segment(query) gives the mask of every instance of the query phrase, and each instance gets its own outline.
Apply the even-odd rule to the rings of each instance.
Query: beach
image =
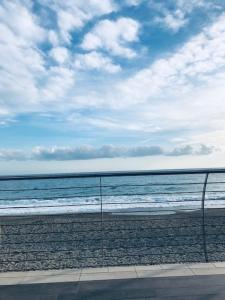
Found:
[[[166,214],[130,213],[92,213],[52,215],[21,216],[15,217],[1,217],[0,222],[1,229],[0,250],[0,271],[17,271],[74,268],[122,265],[157,264],[166,263],[204,262],[207,255],[208,261],[219,261],[225,259],[225,209],[206,209],[204,224],[201,210],[189,211],[178,211],[173,214]]]

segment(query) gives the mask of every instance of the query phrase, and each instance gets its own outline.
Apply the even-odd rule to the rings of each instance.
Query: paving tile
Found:
[[[81,273],[84,274],[89,274],[98,273],[102,273],[109,272],[109,268],[108,267],[104,267],[102,268],[86,268],[81,270]]]
[[[0,278],[0,285],[16,285],[21,283],[22,282],[22,278],[15,277],[11,278],[10,278],[4,277],[6,278]]]
[[[0,273],[0,278],[1,278],[8,277],[6,278],[15,277],[22,277],[39,276],[51,276],[58,275],[75,274],[80,274],[81,270],[82,269],[61,269],[59,270],[48,270],[36,271],[18,272],[4,272]]]
[[[133,278],[137,278],[137,276],[136,272],[132,271],[128,272],[123,271],[123,272],[107,272],[92,274],[81,274],[80,281],[87,281],[104,280],[120,279]]]
[[[6,278],[19,277],[23,276],[27,274],[29,274],[29,272],[3,272],[1,273],[0,274],[0,278]]]
[[[34,272],[39,272],[38,276],[39,275],[44,276],[54,275],[52,276],[57,275],[64,275],[75,274],[79,274],[81,273],[81,269],[62,269],[58,270],[54,270],[40,271],[35,271],[31,272],[35,275],[37,274]],[[31,276],[33,276],[32,273]]]
[[[116,266],[114,267],[108,267],[109,272],[135,272],[136,270],[135,271],[135,266]]]
[[[211,263],[216,267],[220,268],[223,267],[221,268],[225,267],[225,262],[213,262],[215,263]]]
[[[215,268],[215,266],[211,263],[187,263],[186,265],[187,267],[192,269],[193,268],[195,269],[200,268],[200,269],[204,268],[208,269],[211,268]]]
[[[137,270],[137,274],[138,278],[143,278],[156,277],[154,276],[159,275],[166,272],[164,271],[166,270],[161,270],[162,269],[158,270]]]
[[[71,274],[69,275],[64,275],[46,276],[39,276],[33,277],[35,276],[29,277],[23,277],[21,281],[22,284],[27,284],[46,283],[63,282],[75,282],[79,281],[80,278],[80,274]]]
[[[161,267],[161,265],[143,265],[139,266],[135,266],[135,270],[137,271],[141,271],[144,270],[142,271],[155,270],[159,270],[163,269]]]
[[[162,274],[156,274],[155,278],[156,277],[163,277],[178,276],[192,276],[194,275],[192,271],[187,269],[173,270],[172,270],[166,269],[168,270],[163,270]]]
[[[186,269],[180,270],[170,269],[166,269],[164,270],[155,270],[149,271],[137,271],[137,274],[139,278],[156,277],[162,277],[179,276],[192,276],[194,275],[191,270]]]
[[[216,275],[225,274],[225,268],[201,268],[203,269],[197,268],[191,268],[192,272],[196,275]]]
[[[162,264],[164,265],[160,265],[160,268],[164,270],[175,270],[182,269],[186,269],[188,268],[186,264]]]

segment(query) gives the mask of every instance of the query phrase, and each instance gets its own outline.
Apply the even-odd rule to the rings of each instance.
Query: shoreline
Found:
[[[104,212],[104,205],[103,208],[103,212],[106,213],[114,214],[114,215],[118,214],[122,215],[123,214],[141,214],[149,215],[174,214],[179,213],[180,209],[184,209],[187,211],[196,211],[201,210],[200,205],[193,206],[187,205],[167,206],[163,207],[157,206],[159,207],[153,206],[155,207],[141,206],[121,208],[108,209]],[[96,214],[101,213],[101,207],[99,204],[99,209],[82,211],[73,210],[70,206],[66,206],[67,210],[60,211],[59,207],[52,207],[52,210],[48,208],[43,212],[40,207],[38,207],[29,212],[29,207],[23,207],[24,211],[20,213],[19,212],[20,207],[9,207],[8,213],[2,214],[0,209],[0,218],[15,216],[15,217],[38,216],[61,215],[68,215],[75,214],[73,215],[82,214]],[[14,210],[18,213],[12,213],[12,210]],[[54,208],[58,208],[55,211]]]

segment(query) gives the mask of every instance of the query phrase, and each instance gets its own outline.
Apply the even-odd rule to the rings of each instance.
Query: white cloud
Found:
[[[46,37],[45,30],[38,24],[38,20],[28,8],[18,1],[2,1],[0,7],[0,89],[1,105],[9,110],[10,113],[15,110],[21,111],[21,109],[25,111],[37,101],[38,89],[36,82],[37,78],[45,71],[43,54],[38,49],[37,45],[42,42],[44,42]]]
[[[8,110],[2,107],[0,107],[0,127],[4,127],[9,125],[10,124],[14,122],[13,117],[9,112]]]
[[[42,54],[38,51],[26,45],[26,44],[23,40],[23,47],[19,42],[14,34],[8,29],[9,35],[5,35],[0,37],[0,39],[4,38],[6,40],[0,44],[0,55],[1,59],[0,66],[1,64],[0,77],[0,86],[1,102],[5,104],[5,106],[12,109],[16,109],[20,110],[21,108],[25,110],[30,104],[34,103],[37,99],[37,94],[38,92],[36,82],[37,78],[44,72],[44,62]],[[7,38],[11,41],[16,41],[11,43],[7,42]],[[25,100],[26,106],[23,105]],[[2,28],[0,24],[0,30]]]
[[[224,72],[225,62],[225,17],[223,14],[213,25],[205,28],[204,31],[188,41],[184,46],[179,49],[173,55],[155,61],[151,66],[140,71],[132,77],[125,81],[119,84],[119,88],[123,95],[127,95],[126,99],[132,99],[131,102],[145,102],[151,99],[158,98],[166,98],[178,96],[179,97],[192,91],[193,88],[208,84],[208,80],[212,80],[216,72],[217,73]]]
[[[84,54],[79,54],[75,56],[75,67],[78,69],[89,70],[93,69],[96,70],[105,71],[109,73],[116,73],[120,71],[121,69],[119,65],[113,63],[111,59],[107,57],[102,54],[95,51],[94,51]]]
[[[188,22],[187,18],[185,18],[185,16],[184,12],[180,10],[177,10],[172,13],[168,12],[167,12],[164,17],[161,18],[159,17],[155,19],[157,22],[162,23],[167,27],[174,31],[175,32],[179,30],[182,27]]]
[[[48,35],[49,42],[51,43],[53,47],[57,47],[59,44],[59,40],[58,33],[53,30],[49,30]]]
[[[22,5],[20,1],[12,1],[2,0],[0,7],[0,19],[2,23],[9,28],[15,36],[19,39],[21,43],[28,43],[31,45],[36,42],[42,42],[46,37],[46,33],[44,29],[39,25],[39,21],[36,15],[33,14],[26,6]]]
[[[20,150],[14,150],[6,149],[8,150],[2,149],[4,150],[0,150],[0,160],[3,161],[7,161],[16,160],[14,161],[26,160],[27,158],[26,153]]]
[[[53,47],[49,53],[50,55],[57,63],[62,64],[68,61],[70,57],[69,50],[67,48],[63,47],[55,47],[54,49]]]
[[[144,1],[142,0],[127,0],[125,1],[126,5],[131,6],[138,6],[140,4],[142,4],[140,3]]]
[[[42,88],[40,95],[40,99],[44,99],[43,104],[51,105],[52,104],[48,102],[55,102],[56,106],[56,107],[51,108],[57,110],[63,107],[65,107],[65,98],[69,95],[67,94],[74,85],[75,80],[75,76],[73,71],[65,67],[52,67],[48,72],[45,84]]]
[[[92,127],[93,128],[97,128],[104,129],[108,131],[112,130],[115,131],[119,132],[123,131],[129,131],[147,133],[151,133],[160,131],[160,128],[155,126],[149,122],[145,122],[147,120],[141,121],[138,119],[135,120],[135,122],[130,122],[130,117],[132,116],[128,115],[127,118],[123,113],[120,117],[117,111],[117,115],[114,117],[90,117],[92,116],[85,117],[77,113],[73,114],[71,114],[67,117],[67,121],[71,124],[76,125],[76,127],[79,126],[84,129]]]
[[[189,13],[194,9],[198,7],[211,7],[210,1],[206,0],[188,0],[190,1],[182,0],[175,0],[175,2],[176,6],[180,9],[182,9],[186,12]]]
[[[83,21],[81,18],[74,16],[74,14],[67,11],[61,10],[57,11],[58,25],[60,29],[61,35],[65,41],[69,43],[71,38],[70,32],[74,30],[74,29],[79,28],[83,26]]]
[[[86,22],[90,21],[92,18],[97,17],[108,14],[112,12],[117,10],[117,7],[113,0],[106,0],[102,1],[94,0],[85,0],[87,1],[79,0],[75,0],[77,1],[71,0],[64,1],[58,0],[38,0],[44,6],[48,6],[48,8],[55,12],[59,29],[60,35],[64,42],[71,43],[71,33],[76,30],[84,26]]]
[[[60,68],[49,67],[48,62],[48,56],[40,50],[40,43],[45,43],[48,37],[46,30],[40,26],[37,16],[33,14],[30,7],[23,5],[23,1],[3,1],[0,5],[0,98],[1,107],[7,110],[9,115],[16,113],[42,110],[44,106],[48,105],[48,101],[54,101],[57,103],[63,102],[74,82],[74,72],[66,67]],[[66,48],[61,47],[56,47],[51,50],[51,54],[58,63],[66,62],[68,54]],[[57,109],[56,106],[51,108]],[[9,21],[14,20],[14,22]]]
[[[189,21],[189,16],[192,12],[194,10],[198,8],[205,9],[211,7],[210,1],[206,0],[188,0],[190,1],[182,0],[176,0],[170,1],[160,1],[158,2],[154,1],[150,1],[150,8],[154,8],[158,15],[155,17],[155,21],[168,29],[172,30],[172,31],[176,32],[181,28],[185,26]]]
[[[138,22],[130,18],[120,18],[116,21],[106,20],[100,21],[90,32],[86,34],[83,40],[81,47],[86,50],[97,50],[95,49],[107,50],[111,54],[121,56],[128,58],[132,58],[136,56],[136,52],[131,48],[129,47],[129,43],[137,41],[140,26]]]

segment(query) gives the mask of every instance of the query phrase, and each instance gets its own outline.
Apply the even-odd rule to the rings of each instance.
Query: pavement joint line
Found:
[[[190,270],[194,277],[196,275],[192,269],[190,267]]]

